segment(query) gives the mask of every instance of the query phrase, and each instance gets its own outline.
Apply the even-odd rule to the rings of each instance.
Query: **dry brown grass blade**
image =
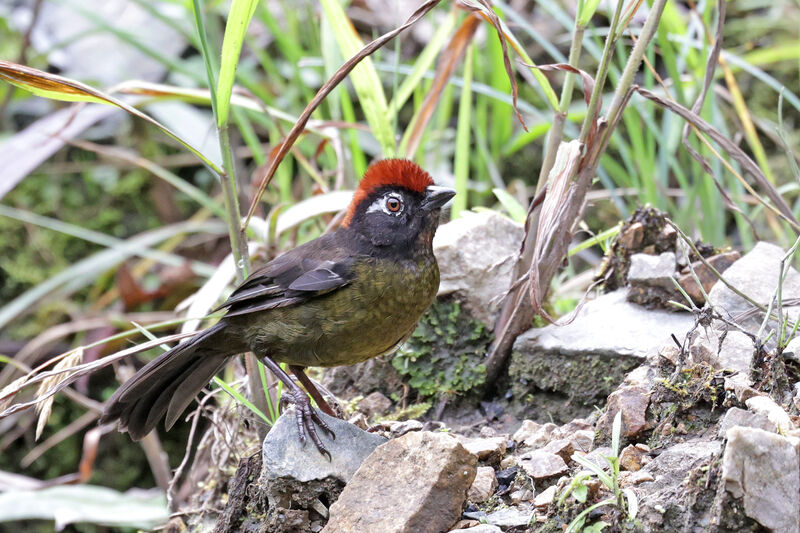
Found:
[[[427,0],[408,18],[404,24],[368,43],[355,55],[346,61],[319,90],[300,116],[282,143],[276,155],[271,161],[263,183],[251,203],[245,220],[241,227],[241,232],[245,231],[266,187],[272,179],[278,167],[298,137],[302,132],[311,115],[333,89],[366,57],[372,54],[390,41],[396,36],[414,24],[438,4],[442,0]]]
[[[775,206],[770,206],[776,213],[794,228],[800,231],[800,224],[795,217],[787,203],[774,186],[766,177],[756,163],[738,146],[697,114],[675,102],[638,86],[633,86],[632,90],[661,106],[675,113],[695,127],[701,133],[712,139],[740,165],[744,171],[752,177]],[[752,195],[756,191],[751,191]]]
[[[567,219],[570,194],[573,188],[571,178],[580,164],[582,153],[582,144],[576,140],[563,142],[559,147],[555,162],[548,179],[547,192],[542,203],[537,230],[537,236],[529,273],[529,292],[534,311],[552,322],[553,320],[541,306],[552,276],[545,273],[557,271],[561,264],[563,257],[561,253],[550,253],[567,248],[572,235],[572,228],[576,222],[574,218]]]
[[[39,372],[34,372],[17,380],[13,384],[6,387],[0,392],[0,405],[4,405],[3,402],[12,398],[24,388],[44,381],[52,377],[67,373],[71,373],[51,388],[38,394],[34,400],[12,405],[0,412],[0,419],[22,410],[27,409],[51,397],[68,386],[83,375],[87,375],[114,362],[133,354],[148,350],[166,343],[172,342],[192,336],[196,332],[176,334],[145,342],[92,362],[82,364],[68,368],[55,368],[49,371]],[[73,350],[64,355],[69,355]]]
[[[42,381],[37,391],[36,396],[40,401],[36,405],[36,410],[38,414],[38,419],[36,428],[35,441],[39,439],[52,411],[53,397],[52,395],[41,398],[45,393],[54,388],[66,379],[67,379],[66,372],[55,373]],[[67,371],[73,368],[82,362],[83,358],[83,348],[79,347],[74,350],[64,358],[54,367],[54,371]]]
[[[502,23],[494,10],[490,0],[458,0],[458,4],[472,11],[478,12],[482,18],[491,24],[495,29],[501,44],[504,66],[512,88],[512,105],[518,120],[526,132],[528,131],[527,127],[517,106],[518,96],[518,86],[511,62],[508,47],[508,42],[512,40],[505,33]]]
[[[8,61],[0,60],[0,79],[42,97],[64,101],[92,102],[113,105],[153,125],[188,149],[216,174],[221,175],[222,171],[203,154],[168,128],[151,117],[132,106],[104,92],[74,80]]]
[[[521,62],[525,66],[543,71],[564,71],[580,75],[583,85],[584,100],[587,106],[590,106],[592,95],[595,89],[595,80],[590,74],[567,63],[563,63],[543,65],[534,65]],[[586,143],[592,143],[595,138],[598,125],[596,119],[602,108],[602,94],[598,93],[594,116],[586,119],[591,123],[589,134]]]
[[[408,138],[404,153],[405,157],[413,159],[429,122],[439,102],[443,90],[446,86],[456,67],[461,61],[467,47],[471,42],[480,24],[480,19],[469,15],[455,33],[448,44],[441,53],[431,87],[409,126]]]

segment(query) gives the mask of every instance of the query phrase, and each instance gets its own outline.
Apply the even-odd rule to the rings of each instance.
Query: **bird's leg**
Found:
[[[261,360],[270,370],[289,389],[283,393],[288,395],[288,400],[296,406],[296,420],[300,441],[305,444],[307,434],[319,451],[330,459],[330,454],[321,441],[313,424],[318,425],[335,439],[335,435],[328,425],[317,413],[313,408],[307,395],[276,362],[266,356],[262,356]]]
[[[289,368],[298,379],[317,404],[322,411],[331,416],[338,417],[334,410],[330,406],[314,384],[304,372],[304,367],[296,365],[289,365]]]

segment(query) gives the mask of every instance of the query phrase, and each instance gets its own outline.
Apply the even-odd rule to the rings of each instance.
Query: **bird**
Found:
[[[316,425],[335,438],[330,428],[310,403],[309,393],[323,412],[335,414],[305,373],[307,367],[329,367],[355,364],[377,356],[392,353],[412,334],[420,317],[433,302],[439,287],[439,269],[431,247],[443,206],[457,193],[453,189],[435,185],[429,173],[408,159],[382,159],[367,167],[339,228],[288,251],[252,273],[217,309],[227,311],[218,322],[149,362],[117,389],[106,403],[100,424],[118,422],[118,429],[138,441],[152,431],[163,418],[168,431],[200,391],[236,355],[251,351],[285,384],[284,401],[295,405],[295,420],[302,445],[309,437],[321,453],[330,457],[317,432]],[[305,393],[279,365],[284,362],[306,389]]]

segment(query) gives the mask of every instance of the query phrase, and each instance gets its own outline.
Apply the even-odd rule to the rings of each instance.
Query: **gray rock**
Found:
[[[466,449],[477,457],[481,461],[488,463],[498,463],[502,458],[506,450],[506,439],[503,437],[475,438],[459,437],[459,439]]]
[[[482,503],[490,499],[498,485],[494,469],[491,467],[478,467],[475,478],[468,492],[467,497],[470,502],[477,503]]]
[[[372,417],[378,415],[383,415],[391,409],[392,405],[392,401],[379,391],[374,391],[361,400],[356,408],[368,417]]]
[[[512,270],[516,260],[523,234],[523,227],[494,212],[487,211],[479,213],[465,212],[461,217],[438,228],[433,243],[433,249],[438,262],[441,275],[439,295],[456,293],[474,318],[492,326],[501,297],[510,286]]]
[[[785,433],[791,430],[795,427],[787,412],[775,402],[771,397],[765,396],[755,396],[745,401],[745,403],[749,410],[767,417],[778,429],[780,432]]]
[[[534,516],[534,511],[511,508],[506,508],[495,511],[486,515],[486,520],[491,524],[504,528],[517,527],[529,525]]]
[[[628,282],[632,285],[637,285],[654,286],[667,289],[671,289],[675,286],[670,279],[676,277],[676,257],[674,252],[665,252],[658,255],[653,255],[641,253],[634,254],[630,256],[630,265],[628,273]]]
[[[381,445],[367,458],[343,490],[339,498],[330,508],[330,520],[322,532],[327,533],[434,533],[446,531],[454,525],[460,516],[467,492],[476,475],[476,457],[468,452],[455,438],[444,433],[424,432],[412,432]]]
[[[534,500],[534,506],[538,508],[546,507],[550,505],[555,499],[558,489],[556,485],[552,485],[537,495]]]
[[[549,478],[567,472],[568,468],[565,462],[559,455],[541,450],[537,450],[527,453],[520,457],[519,462],[522,467],[529,476],[537,480]]]
[[[724,276],[729,283],[760,304],[767,305],[775,293],[780,273],[780,262],[785,254],[784,250],[777,246],[766,242],[758,242],[751,251],[743,256],[726,270]],[[725,316],[735,316],[753,308],[750,304],[732,291],[725,284],[717,282],[709,292],[709,303]],[[800,297],[800,275],[795,269],[790,268],[783,286],[783,299]],[[740,324],[745,326],[754,333],[760,323],[760,317],[753,317]],[[796,316],[796,308],[789,314]]]
[[[775,433],[777,429],[775,424],[773,423],[764,415],[734,407],[730,407],[724,416],[720,424],[719,437],[724,438],[729,429],[736,426],[752,427]]]
[[[509,369],[514,398],[532,398],[525,407],[560,422],[591,414],[595,405],[601,405],[623,380],[627,373],[642,364],[648,357],[657,358],[659,348],[672,342],[670,335],[682,338],[695,323],[690,314],[646,309],[626,301],[625,290],[619,290],[599,297],[585,305],[572,323],[562,326],[551,325],[530,330],[519,337],[513,347]],[[528,411],[516,416],[524,417]]]
[[[649,391],[645,387],[637,386],[622,386],[611,394],[608,399],[607,410],[598,422],[598,429],[606,434],[611,435],[612,424],[617,412],[621,412],[622,425],[620,434],[625,437],[633,437],[648,428],[646,414],[649,403]]]
[[[731,369],[748,375],[756,350],[752,339],[742,332],[735,330],[727,331],[723,339],[721,331],[710,328],[706,329],[698,328],[689,349],[689,362],[694,364],[705,362],[716,368]]]
[[[502,533],[502,530],[498,526],[490,524],[481,524],[465,529],[452,530],[449,533],[488,533]]]
[[[289,478],[301,482],[334,478],[347,483],[365,459],[372,453],[375,448],[387,440],[381,436],[366,432],[343,420],[329,416],[320,412],[320,417],[326,421],[336,435],[335,441],[324,431],[318,431],[319,436],[331,455],[331,461],[320,453],[313,444],[307,440],[305,447],[300,443],[295,418],[295,408],[291,407],[281,415],[263,442],[262,451],[263,460],[261,478],[265,483],[284,478]]]
[[[719,455],[722,442],[694,439],[675,445],[665,450],[632,476],[637,476],[636,491],[639,498],[639,519],[646,525],[645,532],[676,531],[696,533],[712,531],[710,518],[705,514],[694,514],[694,510],[687,511],[692,505],[693,490],[687,487],[692,471],[710,465]],[[631,484],[632,480],[627,478],[626,484]],[[648,476],[653,478],[650,482]]]
[[[722,478],[726,489],[732,496],[743,500],[745,514],[770,530],[783,533],[800,533],[800,457],[790,440],[779,435],[758,429],[737,426],[727,430],[727,443],[722,462]]]
[[[530,330],[521,336],[515,344],[515,349],[531,344],[541,351],[576,354],[585,353],[613,356],[629,356],[643,360],[649,356],[655,356],[661,346],[672,343],[670,335],[674,334],[680,339],[694,324],[694,318],[688,314],[663,311],[650,311],[625,301],[625,290],[618,290],[601,296],[587,303],[572,323],[562,326],[551,325],[541,328]]]

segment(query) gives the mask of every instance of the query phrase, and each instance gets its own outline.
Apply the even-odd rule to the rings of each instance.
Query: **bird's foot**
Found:
[[[323,420],[312,406],[308,397],[303,391],[298,388],[297,390],[291,390],[285,391],[281,399],[281,403],[292,403],[295,407],[295,415],[299,438],[302,444],[305,445],[307,437],[313,442],[320,453],[331,460],[331,455],[322,442],[317,432],[315,424],[322,428],[322,430],[329,434],[331,439],[335,439],[335,434],[328,424]]]

